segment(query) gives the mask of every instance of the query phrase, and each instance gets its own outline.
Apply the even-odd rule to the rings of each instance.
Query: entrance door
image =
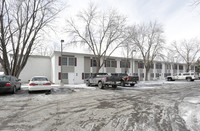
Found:
[[[68,83],[70,84],[74,84],[75,78],[75,74],[73,73],[68,73]]]

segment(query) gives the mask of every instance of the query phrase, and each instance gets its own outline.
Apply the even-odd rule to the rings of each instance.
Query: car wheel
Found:
[[[89,86],[90,86],[90,82],[88,81],[86,81],[86,85]]]
[[[16,92],[16,87],[14,85],[12,93],[13,94],[17,93]]]
[[[112,85],[112,88],[117,88],[117,85]]]
[[[192,81],[192,79],[190,78],[185,79],[188,81]]]
[[[131,84],[129,85],[133,87],[135,85],[136,84]]]
[[[98,87],[101,89],[105,88],[103,87],[103,83],[102,82],[98,82]]]
[[[31,94],[33,92],[29,90],[28,93]]]
[[[123,80],[121,83],[121,86],[125,87],[125,82]]]
[[[172,81],[172,78],[168,78],[168,81]]]

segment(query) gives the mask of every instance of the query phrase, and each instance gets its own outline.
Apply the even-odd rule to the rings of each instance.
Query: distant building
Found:
[[[80,83],[84,83],[84,79],[88,78],[91,74],[95,72],[97,67],[96,61],[93,56],[94,55],[89,54],[75,53],[63,52],[62,64],[61,61],[61,52],[55,51],[50,57],[44,56],[31,56],[28,60],[27,64],[21,73],[19,77],[23,82],[26,82],[32,78],[30,77],[37,76],[46,76],[54,83],[60,83],[61,75],[61,63],[62,65],[62,74],[63,82],[66,83],[75,84]],[[138,75],[140,79],[140,80],[144,80],[145,72],[144,65],[141,59],[133,59],[129,58],[128,61],[128,65],[125,63],[127,63],[127,59],[123,57],[110,57],[110,58],[106,60],[103,66],[100,70],[100,72],[113,73],[124,73],[125,71],[130,75]],[[160,61],[154,61],[154,62],[149,72],[148,77],[149,80],[164,79],[165,79],[165,77],[174,73],[178,73],[185,72],[186,70],[186,64],[180,63],[172,63]],[[194,70],[194,66],[191,66],[191,70]],[[102,63],[103,61],[104,60],[99,61]]]

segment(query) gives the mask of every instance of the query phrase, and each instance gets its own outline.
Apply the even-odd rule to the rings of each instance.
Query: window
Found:
[[[154,78],[154,73],[151,73],[150,76],[152,78]]]
[[[177,69],[177,65],[175,63],[174,68],[176,71]]]
[[[183,65],[179,65],[179,70],[183,70]]]
[[[187,75],[191,75],[189,73],[185,73],[182,75],[186,76]]]
[[[120,61],[120,67],[123,68],[130,68],[130,62],[128,61]]]
[[[108,59],[106,62],[106,67],[110,67],[111,65],[110,66],[110,61]]]
[[[86,79],[90,77],[92,74],[90,73],[82,73],[82,79]]]
[[[116,67],[116,61],[112,60],[114,61],[111,61],[111,67]]]
[[[142,68],[143,70],[144,66],[144,63],[143,62],[139,62],[138,64],[138,68]]]
[[[150,67],[150,69],[154,69],[154,64],[152,63]]]
[[[62,79],[68,79],[68,73],[62,73]],[[57,79],[61,80],[61,72],[59,72],[58,76],[59,78]]]
[[[158,73],[156,73],[156,77],[159,77],[161,75]]]
[[[116,62],[115,60],[106,60],[105,65],[105,67],[117,67]]]
[[[67,65],[67,58],[62,58],[62,65]]]
[[[194,66],[191,66],[191,70],[194,70]]]
[[[144,73],[140,73],[140,78],[144,78]]]
[[[75,57],[69,57],[63,56],[62,59],[63,60],[61,61],[61,57],[59,57],[59,66],[61,66],[61,62],[63,63],[62,64],[62,65],[67,66],[76,66],[77,62]]]
[[[97,67],[97,62],[94,58],[92,61],[92,65],[93,67]]]
[[[75,58],[69,58],[69,66],[74,66],[75,64]]]
[[[171,73],[164,73],[164,77],[171,76]]]
[[[162,69],[162,64],[161,63],[157,63],[156,65],[156,69]]]
[[[62,79],[68,79],[68,73],[62,73]]]
[[[165,65],[167,66],[167,69],[171,69],[171,65],[169,64]]]

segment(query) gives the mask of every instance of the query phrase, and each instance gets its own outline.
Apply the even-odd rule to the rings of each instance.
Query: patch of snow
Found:
[[[184,98],[184,100],[182,101],[187,102],[195,104],[200,104],[200,96],[196,97],[188,97]]]

